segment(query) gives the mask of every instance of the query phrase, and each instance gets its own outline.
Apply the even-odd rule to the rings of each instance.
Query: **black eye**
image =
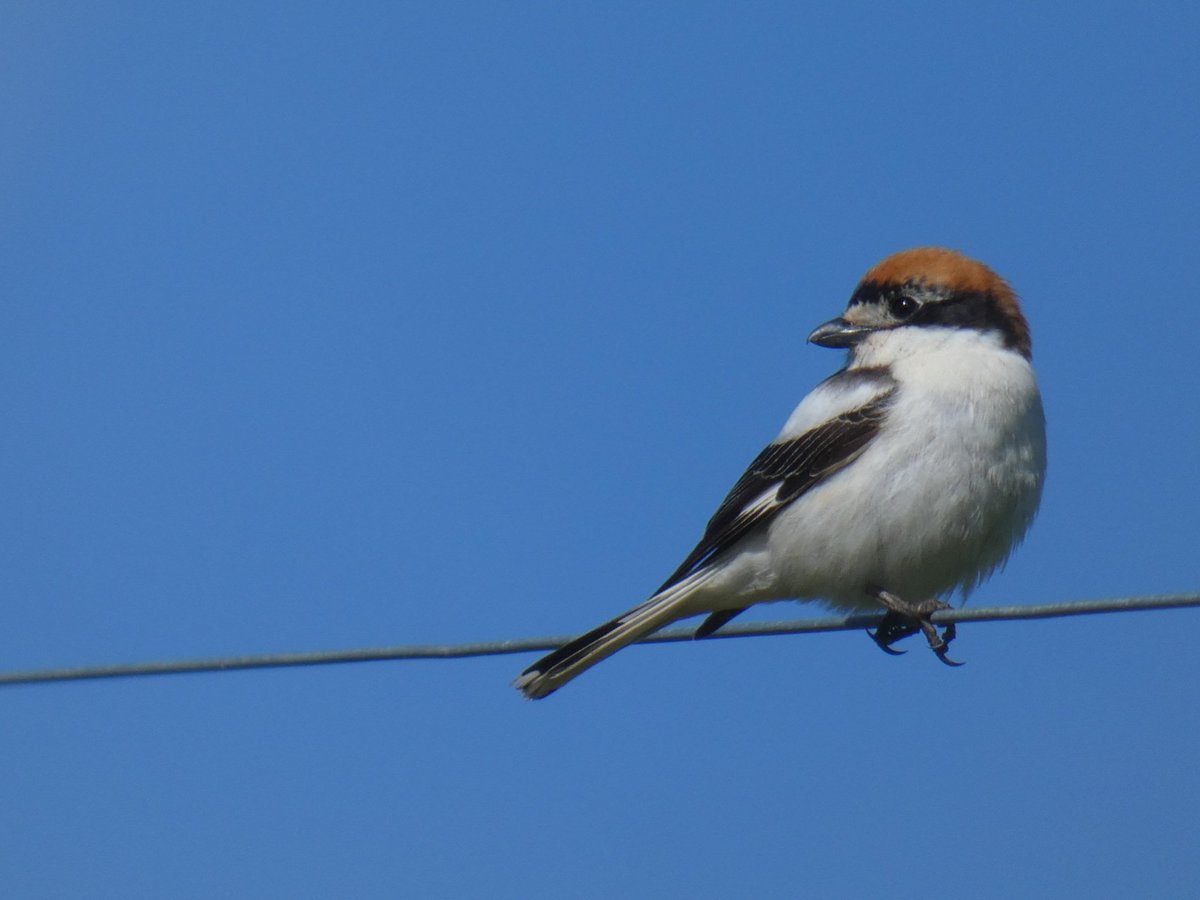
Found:
[[[894,318],[899,319],[905,319],[914,313],[917,309],[919,305],[915,299],[908,295],[904,294],[896,294],[888,299],[888,305],[889,311]]]

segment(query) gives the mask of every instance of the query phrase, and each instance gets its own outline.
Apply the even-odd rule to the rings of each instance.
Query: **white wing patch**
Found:
[[[786,422],[776,440],[778,442],[797,437],[826,422],[852,410],[867,406],[878,397],[895,386],[895,382],[887,368],[843,369],[821,383],[799,403]]]

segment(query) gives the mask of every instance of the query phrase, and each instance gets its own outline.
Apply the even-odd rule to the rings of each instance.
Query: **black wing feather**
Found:
[[[738,481],[712,517],[701,540],[679,567],[656,593],[672,586],[700,569],[717,555],[732,546],[753,529],[769,521],[790,503],[846,465],[863,452],[879,431],[896,390],[894,383],[891,388],[880,393],[868,403],[829,420],[795,438],[771,444],[761,452]],[[753,502],[774,487],[779,488],[772,504],[752,507]],[[738,613],[723,610],[722,618],[703,633],[711,633]]]

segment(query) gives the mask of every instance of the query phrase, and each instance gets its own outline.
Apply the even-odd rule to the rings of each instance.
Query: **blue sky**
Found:
[[[980,606],[1200,589],[1196,255],[1200,240],[1198,13],[1188,5],[761,4],[6,4],[0,12],[0,377],[5,387],[0,561],[2,669],[429,642],[457,642],[583,631],[645,597],[685,555],[723,494],[804,393],[842,361],[802,339],[842,307],[864,269],[893,250],[930,243],[955,246],[994,265],[1024,296],[1048,415],[1051,465],[1040,519],[1012,563],[971,599]],[[921,651],[889,659],[856,633],[629,649],[543,703],[524,703],[507,685],[531,657],[395,663],[11,689],[0,692],[6,764],[0,777],[0,888],[19,897],[624,896],[1195,896],[1200,889],[1196,612],[963,626],[952,671]],[[759,617],[805,615],[787,604]]]

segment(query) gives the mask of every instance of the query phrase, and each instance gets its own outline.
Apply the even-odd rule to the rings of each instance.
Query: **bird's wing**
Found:
[[[710,520],[702,540],[666,583],[651,598],[622,615],[563,645],[525,670],[515,683],[528,698],[544,697],[591,666],[683,614],[690,591],[716,572],[705,568],[717,555],[732,547],[751,530],[767,522],[792,501],[857,458],[879,432],[896,389],[896,382],[885,369],[859,369],[842,371],[819,385],[795,410],[780,435],[752,463]],[[742,610],[718,610],[698,629],[697,637],[706,637]]]
[[[794,500],[853,461],[879,433],[898,385],[886,370],[878,369],[842,370],[816,388],[796,410],[780,437],[766,447],[754,460],[713,515],[699,543],[656,594],[696,572],[739,541],[753,529],[769,521]],[[841,410],[800,431],[796,426],[817,410],[828,411]],[[722,616],[704,633],[710,633],[737,613]]]

